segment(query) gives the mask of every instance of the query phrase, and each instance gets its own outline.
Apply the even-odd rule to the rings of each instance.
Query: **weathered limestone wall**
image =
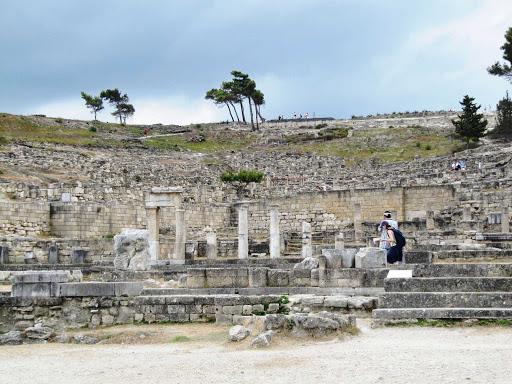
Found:
[[[22,236],[33,236],[50,233],[50,213],[48,203],[0,203],[0,233],[10,233]]]
[[[280,226],[280,231],[300,232],[303,221],[311,222],[313,231],[319,231],[340,230],[348,221],[354,222],[354,204],[359,203],[361,207],[361,221],[380,222],[384,210],[396,211],[398,221],[409,221],[415,218],[426,218],[426,212],[432,210],[440,210],[456,201],[455,193],[453,187],[449,185],[433,186],[381,189],[365,189],[319,192],[311,192],[296,196],[269,201],[253,202],[249,205],[249,231],[257,231],[268,232],[270,219],[270,203],[279,204]],[[236,222],[232,215],[232,226]]]
[[[71,328],[92,327],[103,325],[138,323],[169,322],[202,322],[216,321],[229,324],[233,323],[234,316],[268,313],[278,313],[281,307],[279,303],[280,295],[241,296],[213,295],[207,296],[185,296],[95,297],[75,297],[71,298],[53,297],[0,297],[0,331],[22,330],[39,322],[46,326],[59,330]]]

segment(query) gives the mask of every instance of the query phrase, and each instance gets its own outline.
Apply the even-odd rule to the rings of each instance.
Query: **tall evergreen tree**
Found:
[[[112,115],[118,117],[120,120],[120,124],[123,124],[123,118],[126,124],[126,118],[131,116],[134,114],[135,110],[132,104],[128,104],[129,98],[126,94],[122,95],[120,91],[116,88],[112,90],[110,89],[101,92],[100,95],[101,98],[107,100],[110,104],[116,108]]]
[[[91,113],[94,113],[94,120],[97,120],[97,113],[102,110],[104,109],[103,102],[103,101],[100,97],[96,96],[94,97],[83,92],[81,92],[81,95],[85,102],[87,108],[91,109]]]
[[[497,114],[496,119],[497,121],[495,129],[493,131],[494,134],[505,136],[512,136],[512,101],[509,96],[507,90],[506,97],[499,101],[497,108]]]
[[[462,114],[458,115],[459,120],[452,120],[452,122],[455,127],[455,131],[458,136],[466,140],[468,150],[470,140],[476,141],[480,138],[484,136],[486,127],[489,122],[483,118],[483,114],[479,114],[477,113],[481,106],[478,106],[472,102],[475,100],[466,95],[460,103],[463,108]]]
[[[486,70],[492,75],[503,77],[512,83],[512,26],[507,31],[505,35],[505,41],[504,45],[500,49],[504,50],[503,58],[506,62],[501,65],[498,61]],[[509,64],[506,63],[508,61]]]

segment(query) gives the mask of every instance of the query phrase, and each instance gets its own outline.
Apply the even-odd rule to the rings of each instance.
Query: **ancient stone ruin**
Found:
[[[18,199],[0,202],[0,281],[6,288],[0,297],[0,343],[15,344],[35,339],[54,340],[61,329],[131,323],[178,322],[210,322],[238,325],[230,334],[232,340],[248,340],[254,346],[267,346],[273,338],[288,332],[299,337],[321,337],[356,328],[356,317],[372,317],[378,322],[424,319],[491,319],[512,317],[512,236],[510,232],[511,154],[509,147],[495,142],[459,154],[469,160],[466,172],[451,172],[452,155],[384,165],[369,163],[346,167],[339,158],[307,154],[257,153],[234,153],[221,159],[232,167],[262,168],[267,178],[263,184],[250,186],[248,194],[239,199],[231,188],[218,182],[219,166],[205,166],[204,155],[182,152],[148,155],[142,163],[122,149],[116,157],[92,155],[76,151],[62,152],[13,144],[0,153],[0,159],[13,166],[41,168],[67,162],[91,182],[41,184],[0,180],[0,192],[17,195]],[[407,239],[404,264],[387,265],[386,252],[372,242],[385,210],[389,210]],[[393,118],[394,126],[417,124],[432,130],[446,130],[450,115]],[[388,118],[343,121],[355,131],[369,131],[391,125]],[[278,137],[297,129],[312,133],[315,127],[302,128],[285,122],[268,125],[266,134]],[[117,169],[144,175],[144,181],[128,186]],[[389,183],[380,176],[385,168]],[[332,126],[340,122],[325,121]]]

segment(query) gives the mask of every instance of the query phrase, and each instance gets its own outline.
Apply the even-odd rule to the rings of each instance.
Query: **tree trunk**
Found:
[[[235,114],[237,117],[238,122],[240,122],[240,119],[237,112],[235,105],[231,102],[230,103],[233,108],[235,112]]]
[[[94,119],[96,122],[97,118],[97,113],[95,109],[94,111],[95,119]]]
[[[254,103],[255,109],[255,117],[257,130],[259,130],[258,117],[258,105],[257,107],[256,103]]]
[[[241,99],[240,103],[242,118],[244,123],[246,123],[245,115],[244,113],[243,102]]]
[[[251,129],[254,131],[255,130],[254,123],[252,108],[251,98],[249,97],[247,98],[248,100],[250,111],[251,125]]]
[[[230,103],[225,102],[227,103],[225,103],[228,109],[228,110],[233,122],[234,122],[234,119],[232,114],[231,111],[229,104]]]
[[[260,110],[260,106],[257,106],[257,112],[260,118],[261,122],[264,122],[265,120],[261,115]]]

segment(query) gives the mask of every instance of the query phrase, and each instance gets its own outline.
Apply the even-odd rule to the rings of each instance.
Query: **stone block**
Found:
[[[249,268],[248,272],[249,276],[249,287],[265,287],[269,284],[268,283],[267,277],[269,268],[261,267],[257,267],[259,268]]]
[[[9,263],[9,250],[8,246],[0,246],[0,264],[5,264]]]
[[[358,249],[354,248],[344,248],[341,253],[342,267],[345,268],[354,268],[355,266],[355,257],[358,251]]]
[[[57,264],[59,263],[58,254],[58,247],[56,246],[50,246],[49,249],[48,263],[51,264]]]
[[[114,295],[116,296],[120,296],[133,297],[138,296],[142,293],[143,289],[143,283],[141,282],[115,282],[114,285]]]
[[[19,274],[14,277],[14,282],[17,283],[63,283],[68,282],[68,272],[61,272],[45,271],[43,272],[39,272]]]
[[[433,256],[432,252],[423,251],[417,252],[412,252],[406,251],[408,252],[404,252],[405,263],[410,264],[428,264],[432,263],[432,260]]]
[[[66,283],[60,284],[60,296],[65,297],[85,297],[92,296],[90,297],[101,296],[115,296],[115,283],[85,282],[87,283]]]
[[[85,262],[85,260],[86,250],[80,249],[74,249],[72,252],[72,264],[84,264]]]
[[[386,266],[386,258],[387,254],[386,250],[378,248],[372,247],[366,248],[361,248],[355,256],[355,268],[382,268]]]
[[[15,282],[12,286],[11,297],[41,297],[58,296],[58,287],[57,283],[51,283],[47,282],[41,283],[19,283]]]

